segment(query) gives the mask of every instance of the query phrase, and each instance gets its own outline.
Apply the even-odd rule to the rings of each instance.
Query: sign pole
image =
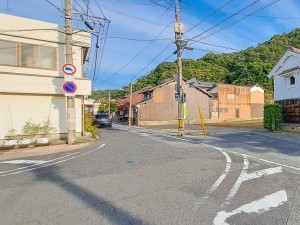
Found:
[[[71,9],[71,0],[65,0],[65,29],[66,41],[65,39],[66,45],[66,63],[69,64],[73,64],[72,51],[72,30]],[[75,104],[75,97],[73,96],[68,96],[67,99],[67,118],[68,130],[67,137],[68,141],[67,141],[69,145],[75,143],[76,139],[76,125]]]

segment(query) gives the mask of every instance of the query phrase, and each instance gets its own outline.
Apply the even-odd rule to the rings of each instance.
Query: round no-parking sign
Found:
[[[74,93],[77,89],[77,85],[75,83],[71,82],[64,82],[62,87],[65,92],[68,93]]]
[[[71,75],[75,74],[76,70],[76,67],[72,64],[64,64],[62,67],[62,72],[67,75]]]

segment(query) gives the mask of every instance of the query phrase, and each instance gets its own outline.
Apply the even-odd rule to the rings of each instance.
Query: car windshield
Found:
[[[99,119],[108,119],[109,118],[108,115],[96,115],[96,118]]]

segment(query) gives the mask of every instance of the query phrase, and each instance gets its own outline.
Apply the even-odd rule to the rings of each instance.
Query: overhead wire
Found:
[[[104,39],[103,38],[103,35],[102,37],[103,41],[104,40],[103,43],[102,45],[100,58],[96,75],[97,76],[93,78],[93,83],[92,88],[94,88],[96,81],[97,83],[97,77],[98,79],[97,74],[98,76],[99,72],[101,65],[102,60],[105,46],[106,42],[107,32],[108,34],[109,24],[111,23],[107,23],[107,25],[105,33],[105,35],[103,31],[104,37]]]
[[[216,24],[207,29],[201,33],[189,39],[190,40],[192,40],[203,35],[204,34],[219,26],[225,22],[229,20],[240,13],[241,12],[242,12],[254,5],[258,3],[261,0],[256,0],[254,1],[232,14],[228,17],[222,20]]]
[[[161,52],[158,53],[160,54],[158,54],[145,66],[135,75],[132,77],[130,78],[133,79],[139,75],[140,75],[140,73],[144,70],[153,62],[167,50],[173,43],[171,43],[165,47]]]
[[[48,0],[44,0],[47,2],[55,8],[62,13],[64,13],[64,11],[57,6],[55,4]]]
[[[186,31],[185,33],[187,33],[196,27],[200,25],[204,22],[206,21],[219,12],[228,5],[235,0],[229,0],[227,1],[221,5],[221,6],[211,13],[205,18],[195,25]]]
[[[151,73],[157,66],[155,66],[155,67],[148,71],[149,72],[144,73],[145,75],[140,77],[136,79],[133,78],[136,78],[136,76],[130,79],[135,80],[137,80]],[[163,63],[170,59],[173,55],[174,56],[173,52],[172,54],[171,54],[161,61],[158,65]],[[130,82],[129,80],[127,83],[126,81],[126,83],[122,85],[122,87],[127,85],[128,84],[129,86]]]
[[[207,36],[201,38],[201,40],[206,39],[206,38],[211,36],[232,26],[247,18],[252,15],[260,11],[261,11],[266,8],[271,6],[272,5],[276,3],[281,0],[273,0],[275,1],[271,2],[264,6],[254,11],[247,15],[246,15],[238,20],[218,30],[208,35],[205,35]],[[195,37],[189,40],[189,41],[194,39]]]
[[[130,64],[135,58],[152,44],[157,38],[160,34],[164,32],[167,27],[168,29],[168,26],[166,26],[165,29],[162,30],[161,33],[158,34],[155,38],[155,39],[150,40],[150,43],[144,47],[141,51],[141,52],[137,53],[139,54],[137,55],[133,58],[132,59],[131,61],[126,64],[120,69],[105,80],[105,82],[113,77],[120,72]],[[161,19],[161,17],[170,9],[168,8],[158,17],[157,21]],[[127,56],[127,53],[131,47],[128,47],[130,48],[126,51],[121,58],[123,58],[126,54]],[[139,38],[143,38],[147,32],[146,32]],[[170,24],[173,22],[172,20]],[[151,28],[152,27],[148,28],[151,29]],[[170,40],[172,40],[171,38]]]
[[[130,18],[145,22],[161,26],[166,26],[166,24],[155,22],[153,22],[153,21],[142,18],[132,15],[123,12],[115,9],[112,9],[106,6],[102,5],[100,5],[104,8],[112,12],[120,14]]]
[[[131,59],[130,61],[123,66],[117,71],[103,81],[95,85],[99,85],[104,83],[116,75],[124,69],[134,60],[146,50],[153,42],[152,40],[151,42],[150,42],[140,51],[132,58]],[[172,22],[173,24],[173,19],[170,24],[169,24],[166,26],[165,27],[160,33],[159,31],[159,34],[154,37],[156,38],[162,34],[169,26]]]

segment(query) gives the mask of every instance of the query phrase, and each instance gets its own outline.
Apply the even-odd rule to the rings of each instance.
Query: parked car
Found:
[[[121,116],[118,118],[120,122],[121,121],[128,121],[129,115],[127,114],[122,116]]]
[[[112,121],[109,115],[104,113],[99,114],[95,115],[95,119],[96,119],[95,123],[96,123],[98,127],[103,127],[105,126],[112,127]]]

